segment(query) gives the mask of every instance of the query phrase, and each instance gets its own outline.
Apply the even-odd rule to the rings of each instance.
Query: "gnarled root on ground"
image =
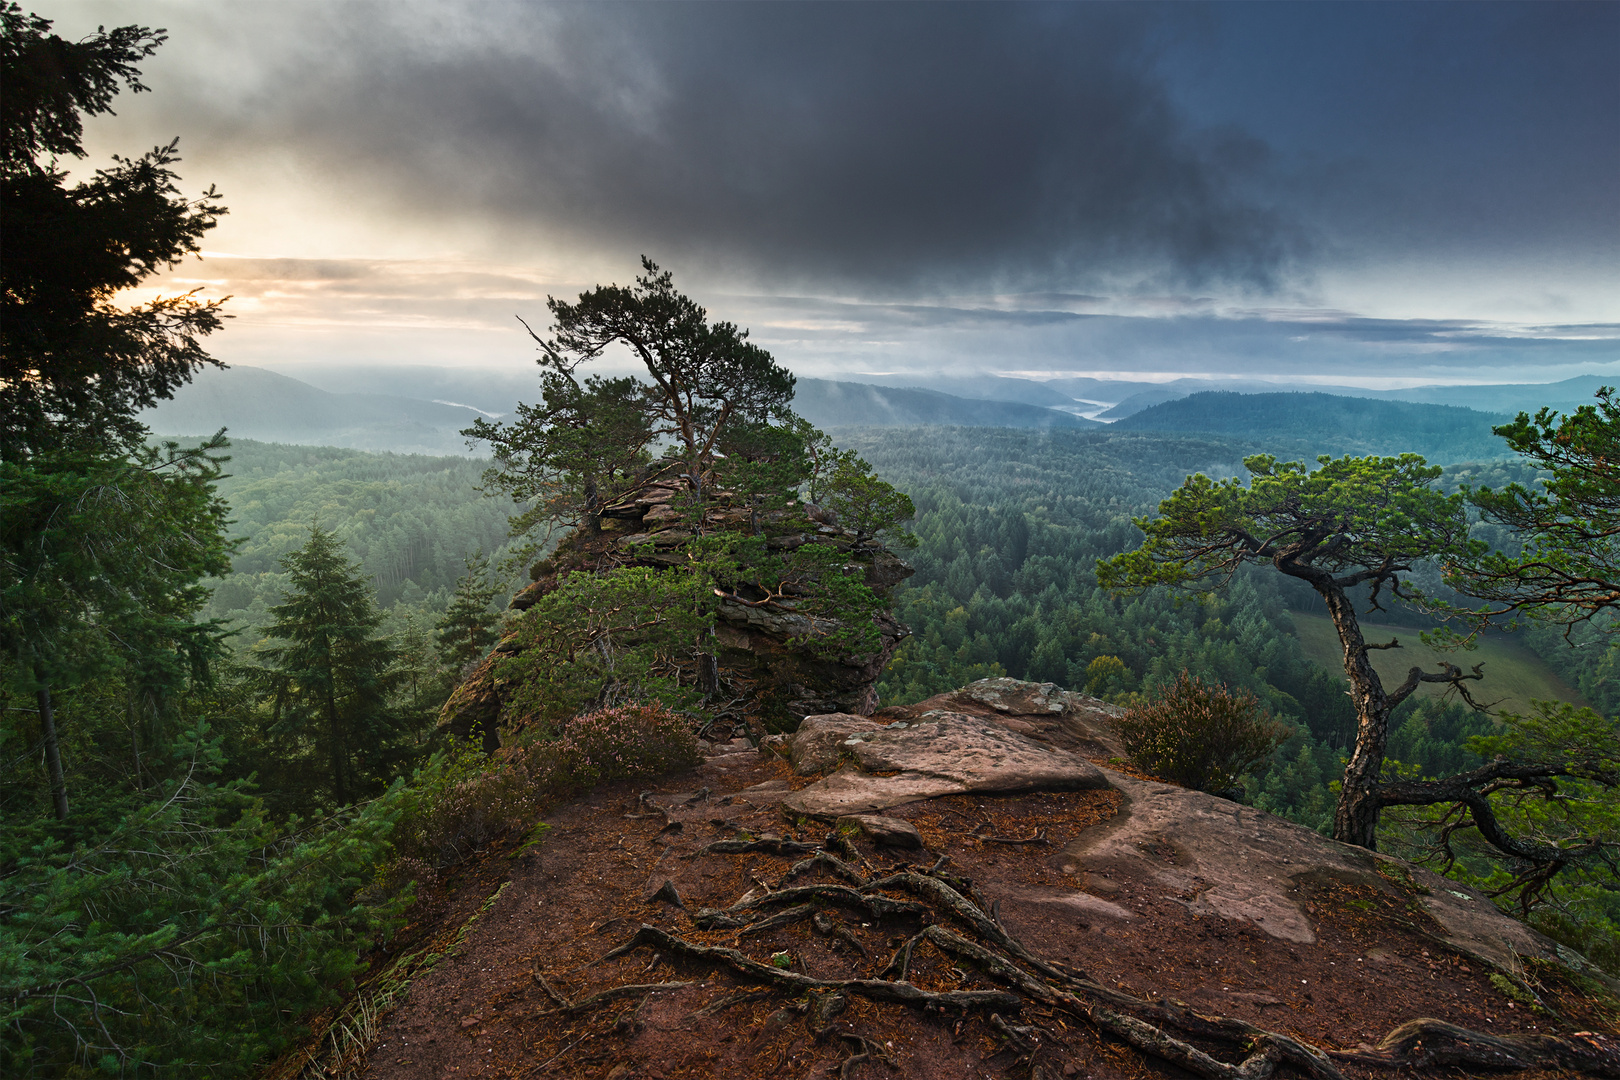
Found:
[[[1409,1021],[1390,1032],[1373,1052],[1333,1052],[1332,1057],[1364,1065],[1391,1067],[1444,1066],[1483,1068],[1500,1072],[1538,1068],[1561,1068],[1599,1077],[1620,1077],[1620,1039],[1591,1032],[1579,1032],[1569,1036],[1529,1035],[1492,1035],[1461,1028],[1437,1019],[1425,1018]]]
[[[855,909],[871,920],[908,919],[924,924],[872,978],[822,979],[751,959],[736,948],[699,943],[643,923],[631,938],[601,957],[604,962],[647,946],[664,956],[729,971],[742,982],[803,998],[818,1041],[839,1037],[850,1050],[839,1075],[876,1060],[892,1065],[868,1038],[831,1022],[853,996],[961,1017],[978,1014],[1035,1075],[1042,1046],[1040,1027],[1008,1021],[1028,1006],[1064,1013],[1113,1038],[1208,1080],[1264,1080],[1283,1067],[1316,1080],[1345,1080],[1333,1059],[1379,1067],[1461,1066],[1506,1071],[1553,1067],[1599,1076],[1620,1077],[1620,1052],[1606,1036],[1492,1036],[1432,1020],[1415,1020],[1394,1030],[1375,1051],[1326,1053],[1297,1039],[1230,1017],[1197,1013],[1183,1005],[1137,998],[1040,959],[1008,932],[971,882],[944,872],[945,858],[927,870],[908,868],[874,879],[831,852],[821,851],[791,867],[775,890],[720,911],[705,908],[692,916],[699,930],[728,929],[742,936],[810,919],[817,934],[838,936],[829,908]],[[906,981],[915,949],[925,942],[1005,988],[1000,990],[929,991]],[[791,886],[785,883],[819,869],[845,882]],[[596,996],[633,996],[663,988],[639,986]],[[964,928],[971,937],[946,928],[946,922]],[[1222,1061],[1208,1048],[1238,1061]]]

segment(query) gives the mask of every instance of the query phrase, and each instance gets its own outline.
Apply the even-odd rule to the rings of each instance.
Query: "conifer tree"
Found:
[[[458,581],[456,591],[437,627],[440,633],[444,658],[458,671],[467,664],[482,659],[498,638],[499,614],[490,609],[500,586],[490,580],[488,557],[480,550],[465,561],[467,573]]]
[[[396,637],[396,660],[394,670],[399,682],[398,699],[400,706],[417,719],[417,723],[425,724],[429,711],[440,705],[450,689],[444,685],[443,663],[435,646],[433,629],[420,620],[420,612],[406,611],[403,624]]]
[[[270,697],[271,719],[267,733],[295,755],[306,755],[326,770],[330,797],[340,807],[387,778],[388,771],[408,754],[409,718],[393,710],[390,699],[398,681],[393,643],[374,635],[383,617],[358,566],[348,559],[335,535],[314,524],[307,544],[280,561],[292,581],[284,602],[269,609],[273,619],[267,636],[280,642],[260,648],[267,663],[260,673]]]

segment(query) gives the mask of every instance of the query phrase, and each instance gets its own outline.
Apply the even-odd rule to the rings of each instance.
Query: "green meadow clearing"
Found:
[[[1372,653],[1373,664],[1387,689],[1397,685],[1414,664],[1432,671],[1442,659],[1468,667],[1484,662],[1484,680],[1468,685],[1474,699],[1491,706],[1491,712],[1529,712],[1532,699],[1565,701],[1585,705],[1581,695],[1567,684],[1533,651],[1501,635],[1484,639],[1470,652],[1445,653],[1423,644],[1416,629],[1362,621],[1361,630],[1369,642],[1401,641],[1401,648]],[[1290,612],[1299,637],[1308,657],[1332,671],[1342,671],[1342,655],[1336,632],[1328,616]],[[1417,694],[1438,697],[1447,689],[1439,684],[1423,684]]]

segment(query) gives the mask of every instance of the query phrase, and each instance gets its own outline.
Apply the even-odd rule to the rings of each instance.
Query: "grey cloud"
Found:
[[[412,215],[478,222],[627,261],[642,250],[670,264],[740,280],[898,291],[927,287],[1118,289],[1123,286],[1274,288],[1308,250],[1303,232],[1258,197],[1250,181],[1267,169],[1268,148],[1236,129],[1189,131],[1154,72],[1157,13],[1112,5],[1033,6],[793,5],[346,5],[285,9],[282,39],[247,90],[195,95],[188,104],[210,139],[228,140],[242,154],[277,145],[364,190],[389,196]]]

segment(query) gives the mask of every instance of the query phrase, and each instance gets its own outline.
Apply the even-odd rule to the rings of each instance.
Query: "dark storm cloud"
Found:
[[[1300,231],[1255,196],[1249,182],[1267,167],[1267,147],[1236,129],[1190,130],[1173,106],[1155,70],[1159,15],[1115,6],[742,5],[365,7],[345,4],[302,11],[300,49],[269,72],[255,99],[199,99],[193,107],[219,109],[207,135],[247,148],[276,142],[371,191],[393,195],[410,214],[477,220],[620,258],[644,251],[669,262],[768,281],[865,290],[967,284],[996,287],[1274,286],[1304,248]]]
[[[1169,67],[1178,72],[1176,97],[1204,124],[1239,119],[1248,129],[1287,151],[1296,173],[1299,207],[1347,248],[1387,257],[1392,250],[1423,250],[1430,255],[1537,251],[1563,259],[1604,259],[1613,270],[1620,222],[1620,3],[1596,2],[1216,4],[1202,28],[1171,45]]]

